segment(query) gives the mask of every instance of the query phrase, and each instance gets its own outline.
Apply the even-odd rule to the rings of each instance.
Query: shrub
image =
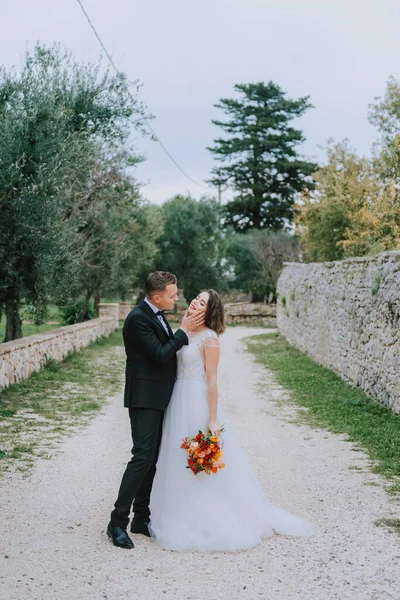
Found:
[[[81,322],[93,319],[96,315],[93,302],[87,303],[82,297],[73,303],[60,308],[62,319],[65,325],[70,325]]]

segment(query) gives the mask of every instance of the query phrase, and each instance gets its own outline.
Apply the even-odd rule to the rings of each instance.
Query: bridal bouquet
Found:
[[[221,443],[218,437],[214,435],[210,432],[205,434],[200,430],[197,435],[193,437],[188,437],[184,438],[180,447],[186,450],[188,454],[187,466],[195,475],[204,470],[208,476],[212,473],[216,473],[218,469],[222,469],[225,466],[222,459],[222,452]],[[223,432],[223,426],[220,431]]]

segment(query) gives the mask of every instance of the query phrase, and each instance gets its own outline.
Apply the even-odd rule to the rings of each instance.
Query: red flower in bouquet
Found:
[[[208,475],[215,473],[220,469],[225,467],[222,457],[222,450],[219,438],[210,432],[205,434],[200,430],[197,435],[192,437],[187,437],[182,440],[181,448],[186,450],[188,454],[187,466],[195,475],[204,471]],[[223,426],[220,431],[224,431]]]

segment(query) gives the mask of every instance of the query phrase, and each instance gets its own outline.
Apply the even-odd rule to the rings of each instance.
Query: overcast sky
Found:
[[[322,160],[325,153],[318,147],[331,137],[340,140],[346,137],[361,153],[368,154],[377,134],[367,120],[368,105],[376,96],[383,95],[389,74],[400,79],[400,0],[200,0],[83,0],[84,5],[117,66],[132,79],[139,79],[143,85],[140,95],[156,118],[152,125],[175,159],[192,178],[201,182],[209,176],[212,160],[206,148],[219,132],[210,122],[219,114],[212,106],[222,97],[232,97],[234,84],[274,80],[293,98],[310,95],[314,107],[299,121],[307,139],[301,150],[307,157]],[[27,44],[59,42],[71,51],[77,59],[96,61],[102,51],[75,0],[1,0],[0,57],[4,65],[20,64]],[[138,169],[138,178],[147,184],[143,192],[151,201],[160,203],[177,193],[190,192],[195,198],[206,192],[182,176],[156,143],[138,138],[136,145],[148,158]]]

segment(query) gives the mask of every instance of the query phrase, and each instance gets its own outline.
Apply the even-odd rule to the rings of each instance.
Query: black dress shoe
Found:
[[[130,529],[131,533],[136,534],[141,534],[150,537],[149,527],[149,523],[143,522],[137,522],[134,520],[132,520]]]
[[[126,549],[133,549],[134,545],[132,541],[128,535],[126,529],[116,526],[109,524],[107,528],[107,534],[110,539],[115,546]]]

